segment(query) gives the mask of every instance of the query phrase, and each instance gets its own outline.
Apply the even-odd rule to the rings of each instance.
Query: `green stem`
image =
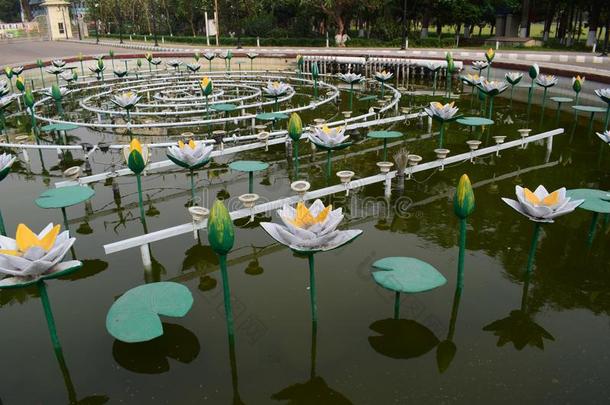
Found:
[[[315,282],[314,259],[314,253],[309,253],[308,256],[309,269],[310,281],[310,298],[311,310],[312,322],[317,323],[317,306],[316,289]]]
[[[252,171],[250,171],[249,174],[249,193],[253,193],[253,175],[254,175]]]
[[[141,175],[137,173],[136,178],[137,182],[138,200],[141,218],[145,218],[145,217],[142,192]]]
[[[454,294],[454,298],[453,302],[451,315],[450,322],[448,330],[447,340],[452,340],[454,335],[457,318],[461,297],[462,288],[457,287]]]
[[[206,120],[210,120],[209,106],[208,97],[209,96],[205,95],[206,117]],[[209,121],[207,124],[208,131],[208,135],[211,135],[211,129]]]
[[[383,161],[387,161],[387,138],[384,138],[383,143]]]
[[[219,255],[219,261],[223,286],[224,305],[227,325],[227,330],[229,338],[230,343],[234,343],[234,335],[233,316],[231,302],[231,296],[228,276],[227,269],[227,256],[223,254],[224,255]]]
[[[513,98],[514,90],[514,85],[511,85],[510,100],[510,106],[512,107]]]
[[[433,80],[433,94],[431,95],[435,96],[436,89],[437,85],[437,76],[438,72],[436,71],[434,71]]]
[[[458,263],[457,285],[457,289],[462,290],[464,283],[464,259],[466,244],[466,232],[467,222],[465,218],[461,218],[460,221],[459,246]]]
[[[38,68],[40,69],[40,73],[41,77],[42,87],[45,88],[46,86],[44,78],[43,68],[42,67]]]
[[[352,110],[353,102],[353,83],[350,83],[349,103],[349,108],[350,112]]]
[[[599,217],[599,213],[594,211],[593,215],[592,220],[589,231],[587,243],[588,246],[591,246],[595,236],[596,230],[597,225]]]
[[[451,99],[451,95],[452,87],[451,89],[452,83],[452,74],[449,72],[447,72],[448,77],[447,78],[447,91],[448,99]]]
[[[394,308],[394,319],[397,320],[399,319],[400,309],[400,292],[396,291],[395,293]]]
[[[61,350],[61,346],[58,338],[57,333],[56,327],[53,315],[45,284],[43,280],[37,281],[37,285],[43,306],[44,311],[46,320],[52,343],[55,350]]]
[[[85,73],[84,75],[84,67],[82,59],[80,62],[81,70],[81,74],[84,78]]]
[[[529,276],[533,270],[533,266],[537,247],[538,243],[541,226],[540,222],[535,222],[533,235],[532,237],[530,249],[528,259],[526,271],[526,275]]]
[[[330,178],[331,174],[332,166],[332,159],[331,161],[332,155],[332,150],[330,149],[328,149],[327,154],[327,178]]]
[[[298,141],[295,141],[294,144],[294,156],[295,174],[295,180],[298,179],[299,173],[299,146]]]
[[[532,82],[529,90],[528,97],[528,105],[527,112],[528,116],[529,116],[531,108],[531,102],[535,84],[534,80],[532,78]]]
[[[604,130],[607,131],[609,126],[610,118],[610,103],[608,103],[608,105],[605,117]]]
[[[318,84],[317,79],[314,79],[314,98],[317,99],[318,95]]]
[[[7,236],[6,231],[6,230],[3,219],[1,211],[0,212],[0,235],[5,236]]]
[[[190,171],[191,189],[191,195],[192,199],[191,201],[191,205],[196,205],[195,202],[195,193],[196,195],[195,187],[194,174],[194,170],[191,169]]]
[[[541,120],[542,122],[542,117],[544,114],[546,98],[548,88],[546,87],[545,86],[543,92],[542,105]]]
[[[312,322],[312,327],[311,350],[311,354],[310,375],[310,379],[316,378],[315,377],[316,373],[317,341],[317,322]]]
[[[66,209],[67,208],[63,207],[61,208],[65,229],[68,230],[69,230],[69,226],[67,214]]]
[[[439,147],[439,148],[443,148],[444,140],[444,126],[445,126],[443,122],[441,122],[440,127]]]
[[[488,119],[492,119],[493,114],[493,110],[494,96],[489,95],[489,108]]]

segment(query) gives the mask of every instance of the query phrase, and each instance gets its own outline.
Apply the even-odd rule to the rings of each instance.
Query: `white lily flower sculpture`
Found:
[[[114,104],[124,109],[129,110],[133,108],[140,101],[141,97],[137,95],[137,93],[130,91],[115,96],[111,100]]]
[[[519,72],[509,72],[505,74],[505,77],[506,81],[512,85],[515,85],[522,80],[523,76],[523,74]]]
[[[424,64],[424,66],[428,69],[434,72],[434,71],[438,71],[443,65],[442,63],[433,61],[431,61]]]
[[[475,86],[481,83],[483,79],[483,78],[477,74],[466,74],[465,76],[461,76],[460,79],[464,82],[471,86]]]
[[[16,157],[13,155],[5,153],[4,153],[0,155],[0,181],[4,179],[8,174],[12,165],[16,161]]]
[[[217,55],[213,52],[207,52],[202,55],[205,59],[210,61],[214,59],[216,56]]]
[[[201,141],[198,142],[191,140],[186,144],[180,140],[177,145],[169,147],[167,151],[167,155],[170,160],[179,166],[193,170],[201,167],[208,163],[210,159],[210,156],[214,148],[213,145],[207,145]]]
[[[201,67],[202,66],[197,63],[190,63],[186,65],[187,69],[192,72],[197,72]]]
[[[11,95],[8,95],[0,97],[0,110],[3,110],[10,104],[14,101],[14,97],[10,96]]]
[[[250,52],[246,54],[249,59],[254,59],[260,55],[258,53]]]
[[[605,102],[609,104],[610,104],[610,88],[605,88],[607,89],[597,89],[595,90],[595,94]]]
[[[480,71],[485,69],[488,67],[488,63],[484,61],[473,61],[472,64],[473,68],[476,70]]]
[[[167,61],[166,64],[171,67],[176,68],[182,65],[184,63],[181,61],[179,61],[175,59],[174,59]]]
[[[69,83],[73,82],[75,79],[73,73],[70,71],[64,71],[60,76],[63,80]]]
[[[163,61],[159,58],[154,58],[150,60],[150,63],[156,66],[160,64]]]
[[[55,75],[58,75],[64,72],[65,70],[63,67],[51,66],[46,69],[47,73]]]
[[[24,68],[23,66],[17,66],[12,68],[12,71],[15,76],[18,76],[23,72]]]
[[[55,67],[59,68],[63,68],[66,64],[66,62],[60,59],[56,59],[58,60],[52,60],[52,65]]]
[[[483,80],[478,86],[481,90],[488,94],[495,96],[503,92],[508,88],[508,83],[501,81],[491,81]]]
[[[319,146],[330,148],[343,144],[349,137],[349,135],[345,135],[346,127],[344,126],[340,126],[329,128],[326,124],[321,127],[314,127],[312,132],[307,135],[310,141]]]
[[[516,186],[516,192],[517,200],[502,198],[504,202],[517,211],[531,220],[537,222],[550,223],[554,222],[554,218],[567,214],[573,211],[585,201],[583,200],[577,200],[571,201],[571,198],[566,196],[566,187],[561,188],[551,193],[548,192],[544,186],[539,185],[534,192],[520,186]]]
[[[448,103],[444,105],[438,102],[431,102],[429,107],[423,110],[431,117],[442,121],[446,121],[451,119],[455,116],[459,109],[456,107],[454,107],[454,102]]]
[[[311,253],[335,249],[353,240],[361,234],[363,230],[349,230],[341,231],[336,229],[344,217],[341,208],[333,210],[331,205],[325,207],[321,200],[317,199],[308,209],[303,202],[298,202],[296,208],[286,205],[277,212],[284,225],[267,222],[262,222],[261,225],[270,236],[280,243],[298,252]]]
[[[281,82],[269,82],[266,87],[261,88],[268,96],[273,97],[278,97],[283,95],[287,93],[291,87],[291,86],[285,83]]]
[[[0,235],[0,274],[6,276],[0,280],[0,287],[16,287],[31,284],[41,279],[54,278],[69,273],[74,269],[81,266],[81,262],[75,260],[65,262],[61,262],[74,243],[76,239],[69,236],[69,231],[60,232],[60,225],[54,225],[50,223],[37,236],[25,224],[18,224],[15,239]]]
[[[344,74],[340,73],[338,75],[339,79],[346,83],[350,84],[354,84],[358,83],[362,81],[363,77],[361,74],[357,74],[349,72]]]
[[[553,75],[539,75],[536,79],[536,83],[540,86],[546,88],[554,86],[558,81],[557,77]]]
[[[610,131],[606,131],[602,133],[600,133],[598,132],[597,134],[600,139],[606,143],[610,144]],[[0,170],[1,172],[1,168]]]
[[[383,82],[390,80],[393,76],[393,73],[389,72],[386,72],[385,70],[380,72],[375,72],[375,74],[374,75],[376,80]]]
[[[59,94],[62,98],[71,92],[67,87],[58,87],[59,93]],[[48,87],[50,88],[46,88],[43,90],[43,94],[49,97],[53,97],[54,99],[53,88],[54,87]]]

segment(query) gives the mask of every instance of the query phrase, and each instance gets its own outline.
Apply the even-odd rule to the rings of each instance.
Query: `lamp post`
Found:
[[[95,11],[95,22],[96,40],[96,44],[99,44],[99,26],[100,28],[99,19],[99,3],[95,3],[94,5]]]
[[[154,43],[155,47],[159,47],[158,40],[157,32],[156,15],[156,10],[157,12],[156,4],[156,0],[151,0],[151,10],[153,22],[153,27]]]
[[[401,50],[405,50],[406,48],[407,34],[407,21],[406,17],[407,13],[407,0],[404,0],[403,5],[403,22],[402,20],[403,28],[403,32],[402,39]]]
[[[120,8],[120,4],[118,0],[115,1],[115,5],[117,12],[117,17],[119,33],[119,43],[122,44],[123,44],[122,28],[122,17]]]

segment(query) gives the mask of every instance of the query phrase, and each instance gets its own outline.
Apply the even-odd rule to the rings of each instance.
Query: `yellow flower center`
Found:
[[[133,139],[130,144],[130,152],[137,151],[141,154],[142,154],[142,148],[141,144],[138,139]]]
[[[209,77],[206,77],[202,78],[202,79],[200,83],[202,87],[207,87],[207,85],[208,85],[210,81]]]
[[[189,140],[188,144],[185,144],[183,141],[179,140],[178,143],[180,149],[182,149],[186,147],[187,145],[192,149],[194,150],[196,147],[196,143],[192,139],[190,140]]]
[[[542,200],[537,197],[533,192],[526,188],[524,190],[524,196],[526,200],[530,203],[535,206],[540,206],[542,205],[547,206],[551,206],[556,205],[559,201],[559,191],[557,190],[551,193]]]
[[[16,233],[16,240],[17,250],[0,250],[0,254],[19,256],[26,252],[33,247],[39,247],[48,252],[54,245],[61,227],[60,225],[56,225],[41,239],[24,224],[19,224]]]
[[[326,207],[315,217],[311,214],[310,209],[306,207],[304,203],[300,202],[297,205],[295,218],[290,221],[293,225],[299,228],[308,228],[318,223],[325,221],[329,214],[332,209],[332,204]]]

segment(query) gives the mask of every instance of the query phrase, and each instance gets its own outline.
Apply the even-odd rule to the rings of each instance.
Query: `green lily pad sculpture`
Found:
[[[418,259],[407,257],[386,257],[373,263],[373,268],[380,270],[372,273],[373,279],[377,284],[386,289],[395,292],[394,318],[399,319],[400,299],[400,294],[403,293],[411,294],[429,291],[437,288],[443,285],[447,282],[446,278],[431,265]]]
[[[188,288],[180,284],[171,282],[159,282],[139,286],[130,290],[118,299],[109,310],[106,320],[106,328],[111,335],[122,342],[132,343],[149,341],[160,336],[164,333],[160,315],[174,317],[184,317],[191,308],[193,303],[193,298]]]

